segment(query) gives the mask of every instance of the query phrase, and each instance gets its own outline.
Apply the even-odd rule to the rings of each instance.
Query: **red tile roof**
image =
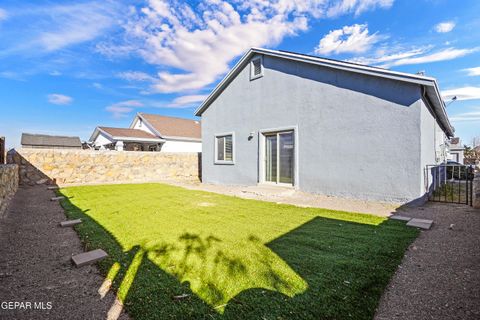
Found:
[[[201,139],[201,126],[200,121],[180,118],[164,116],[152,114],[139,113],[139,116],[145,120],[157,131],[164,137],[180,137],[196,139]]]

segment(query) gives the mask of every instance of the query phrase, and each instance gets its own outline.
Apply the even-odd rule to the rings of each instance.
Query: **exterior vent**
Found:
[[[260,59],[259,59],[252,61],[254,70],[254,76],[262,75],[261,74],[261,63]]]
[[[259,57],[253,58],[251,62],[250,73],[250,80],[253,80],[259,78],[263,76],[263,60],[261,56]]]

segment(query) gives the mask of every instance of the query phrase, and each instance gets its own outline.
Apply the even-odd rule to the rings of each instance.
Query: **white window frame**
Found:
[[[215,134],[214,139],[214,163],[216,164],[220,164],[231,165],[235,164],[236,151],[235,150],[235,133],[233,132],[227,132],[223,133]],[[217,138],[221,138],[226,136],[232,136],[232,160],[218,160],[218,143]],[[226,144],[224,144],[224,154],[225,156],[225,152]]]
[[[250,80],[254,80],[260,78],[264,76],[264,70],[263,61],[263,57],[261,56],[256,56],[258,57],[254,57],[250,62]],[[261,68],[260,66],[261,71],[260,74],[256,75],[254,73],[254,61],[258,61],[259,59]]]
[[[298,125],[292,125],[290,126],[279,127],[273,128],[267,128],[259,130],[258,134],[259,138],[259,153],[258,174],[259,172],[258,181],[258,185],[269,185],[276,186],[291,187],[298,190],[300,188],[299,169],[299,142]],[[266,135],[286,131],[293,131],[294,137],[294,174],[293,185],[284,183],[277,183],[269,182],[265,180],[265,146]]]

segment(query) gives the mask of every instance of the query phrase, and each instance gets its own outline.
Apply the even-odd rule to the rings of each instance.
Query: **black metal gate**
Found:
[[[474,170],[472,166],[452,164],[443,164],[439,165],[427,165],[425,169],[425,186],[429,201],[453,203],[472,205]]]

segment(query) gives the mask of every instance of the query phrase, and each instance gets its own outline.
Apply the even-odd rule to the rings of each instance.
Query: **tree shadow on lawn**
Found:
[[[267,244],[252,236],[236,244],[228,243],[212,235],[205,237],[190,233],[181,234],[175,242],[155,242],[141,243],[125,253],[115,236],[88,215],[88,210],[78,208],[67,199],[61,201],[69,218],[81,218],[83,223],[75,227],[86,246],[86,250],[101,248],[108,252],[109,257],[97,264],[105,275],[115,265],[120,267],[112,281],[112,286],[132,317],[136,319],[352,319],[371,319],[383,291],[401,260],[406,249],[419,232],[415,229],[405,228],[403,222],[387,220],[377,226],[320,217],[316,217]],[[233,245],[237,246],[232,250],[223,250]]]

